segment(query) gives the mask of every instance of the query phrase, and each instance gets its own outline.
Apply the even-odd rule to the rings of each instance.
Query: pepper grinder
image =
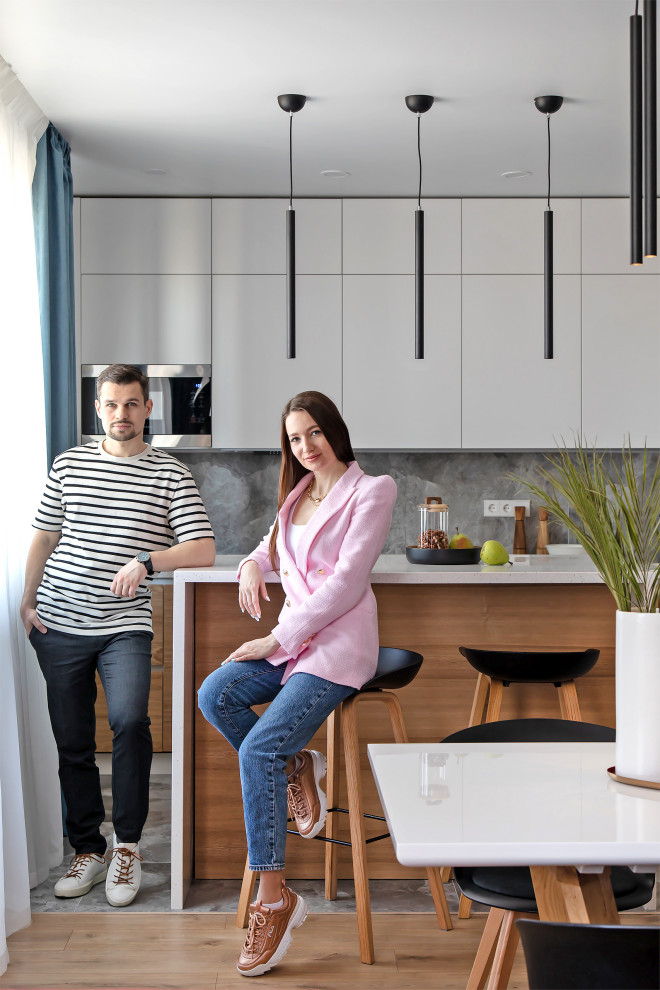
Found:
[[[513,545],[513,554],[526,554],[527,550],[526,545],[526,539],[524,518],[525,518],[525,506],[517,506],[514,508],[515,516],[515,523]]]
[[[548,511],[546,508],[538,507],[539,525],[537,539],[537,555],[548,555],[547,544],[549,540],[548,517]]]

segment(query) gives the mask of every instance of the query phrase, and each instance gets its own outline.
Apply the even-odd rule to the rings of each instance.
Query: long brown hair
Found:
[[[355,459],[347,426],[333,401],[322,393],[315,391],[304,391],[291,398],[284,407],[281,418],[281,444],[282,454],[278,493],[278,513],[288,496],[298,483],[308,472],[294,455],[291,448],[286,428],[286,420],[290,413],[297,411],[306,411],[321,430],[339,461],[347,464]],[[269,557],[272,570],[277,571],[276,541],[280,521],[277,517],[269,540]]]

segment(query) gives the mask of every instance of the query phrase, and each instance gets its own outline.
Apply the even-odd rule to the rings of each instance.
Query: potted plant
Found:
[[[574,450],[562,445],[555,454],[546,455],[547,466],[536,466],[532,478],[514,477],[572,533],[590,557],[616,602],[616,774],[643,782],[660,782],[660,614],[658,607],[660,592],[660,569],[656,564],[660,548],[660,459],[652,469],[646,449],[634,456],[631,446],[624,447],[618,460],[609,452],[599,452],[577,440]]]

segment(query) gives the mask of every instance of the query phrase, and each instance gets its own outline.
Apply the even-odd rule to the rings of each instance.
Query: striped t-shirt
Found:
[[[151,631],[151,595],[148,577],[137,587],[135,599],[115,597],[109,589],[117,571],[141,550],[152,552],[170,548],[175,538],[180,542],[214,536],[200,496],[189,470],[169,453],[149,446],[141,453],[131,457],[114,457],[105,451],[100,440],[67,450],[55,459],[33,527],[63,534],[46,564],[37,596],[37,614],[46,627],[81,635],[98,635],[132,631]]]

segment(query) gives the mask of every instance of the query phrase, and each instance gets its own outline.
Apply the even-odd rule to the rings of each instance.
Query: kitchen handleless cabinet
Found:
[[[425,279],[425,359],[416,360],[414,354],[415,290],[413,275],[345,275],[343,282],[344,323],[343,366],[344,412],[354,447],[376,449],[459,448],[461,440],[460,404],[461,322],[460,275],[427,275]]]
[[[348,199],[343,202],[343,274],[358,275],[386,275],[412,274],[415,270],[415,211],[417,203],[414,199]],[[425,274],[460,274],[461,268],[460,246],[461,242],[461,201],[456,199],[423,200],[425,241]]]
[[[545,360],[543,354],[543,279],[542,275],[492,276],[462,276],[462,360],[463,378],[462,401],[462,444],[465,449],[550,449],[563,437],[570,446],[581,425],[580,280],[579,275],[558,275],[554,280],[554,360]]]
[[[286,219],[288,199],[214,199],[212,206],[212,270],[214,274],[284,274],[286,270]],[[340,274],[342,269],[341,246],[342,200],[293,199],[296,223],[296,274]]]
[[[643,445],[660,448],[660,276],[651,274],[643,279],[633,279],[624,275],[584,275],[582,281],[582,342],[583,350],[582,425],[585,439],[602,447],[619,448],[629,440],[634,448]]]
[[[544,215],[547,200],[537,199],[463,199],[462,204],[462,274],[512,275],[542,274],[544,270]],[[580,243],[580,199],[559,199],[552,201],[554,220],[554,274],[572,274],[581,272]]]
[[[630,265],[630,204],[628,199],[609,199],[583,199],[582,204],[582,270],[584,274],[606,275],[610,274],[640,276],[660,274],[660,261],[656,258],[647,258],[642,265]]]
[[[296,358],[288,359],[286,355],[286,283],[283,275],[214,275],[213,280],[213,380],[212,415],[214,447],[234,449],[280,449],[280,413],[286,400],[301,390],[318,390],[330,396],[341,410],[342,379],[341,356],[342,280],[340,275],[298,275],[296,281],[297,309],[296,332]]]
[[[81,202],[82,274],[189,274],[211,274],[211,199],[119,198],[83,198]]]

